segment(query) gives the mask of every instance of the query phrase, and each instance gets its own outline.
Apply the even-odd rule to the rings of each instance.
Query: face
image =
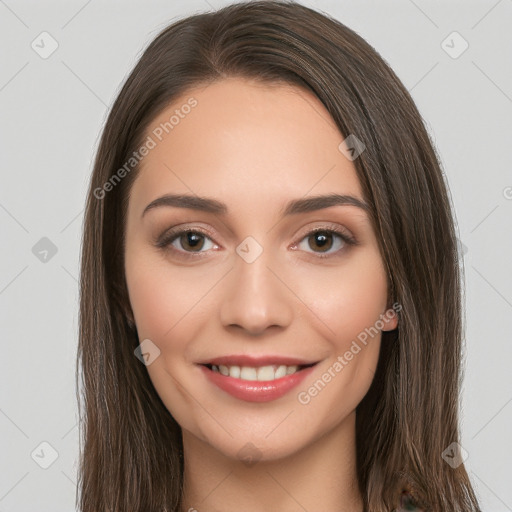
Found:
[[[289,85],[265,85],[232,77],[186,93],[152,121],[146,135],[153,139],[130,193],[126,227],[125,270],[130,302],[139,338],[150,346],[147,370],[158,395],[188,437],[205,443],[228,457],[240,458],[248,440],[257,448],[259,458],[271,460],[290,455],[344,424],[367,392],[373,378],[380,349],[381,330],[395,329],[396,317],[388,307],[386,271],[368,214],[357,202],[365,203],[354,165],[338,147],[344,138],[320,101],[309,92]],[[268,361],[232,361],[226,377],[202,365],[222,356],[269,356]],[[309,198],[334,194],[356,198],[350,203],[303,202]],[[254,381],[261,366],[270,366],[276,361],[277,381]],[[193,197],[185,204],[159,197],[186,194]],[[309,369],[287,369],[295,363],[317,363]],[[276,378],[265,369],[259,378]],[[199,202],[205,196],[215,203]],[[293,209],[288,203],[299,200]]]

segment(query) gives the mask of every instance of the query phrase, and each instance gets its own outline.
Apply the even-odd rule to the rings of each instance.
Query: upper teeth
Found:
[[[212,368],[213,371],[219,372],[223,375],[241,379],[244,380],[249,380],[268,381],[276,379],[295,373],[300,367],[296,365],[292,366],[280,365],[257,367],[247,367],[218,365],[220,366],[213,365]]]

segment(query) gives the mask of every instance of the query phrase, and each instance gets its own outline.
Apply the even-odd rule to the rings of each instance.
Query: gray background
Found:
[[[2,356],[0,360],[0,422],[1,444],[0,511],[75,511],[76,467],[78,436],[74,375],[77,340],[79,254],[84,200],[94,152],[110,104],[141,52],[164,26],[181,16],[221,7],[228,2],[217,0],[182,2],[85,1],[47,2],[0,0],[0,38],[1,178],[0,201],[1,254],[0,289]],[[462,445],[469,455],[466,464],[485,511],[512,511],[511,469],[512,377],[510,370],[512,314],[511,232],[512,194],[511,152],[512,80],[512,0],[465,2],[410,0],[378,2],[317,0],[304,3],[336,17],[364,37],[385,58],[411,92],[435,142],[449,182],[464,254],[461,260],[466,273],[466,368],[462,399]],[[59,45],[55,52],[43,59],[38,52],[51,50],[51,38],[39,35],[46,30]],[[466,40],[469,46],[460,56]]]

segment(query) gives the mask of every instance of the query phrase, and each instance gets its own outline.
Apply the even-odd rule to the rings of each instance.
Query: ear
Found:
[[[399,308],[390,307],[381,315],[381,319],[384,324],[382,331],[392,331],[398,327],[398,316],[397,311],[401,311],[401,306],[397,307]]]
[[[385,325],[384,326],[382,330],[385,331],[391,331],[397,328],[398,324],[398,318],[396,314],[393,310],[387,310],[389,311],[393,311],[393,315],[389,320],[385,314],[382,319]]]

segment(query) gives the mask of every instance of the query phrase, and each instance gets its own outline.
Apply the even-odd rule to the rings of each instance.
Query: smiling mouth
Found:
[[[248,381],[270,381],[280,379],[316,365],[318,362],[305,365],[271,365],[256,367],[248,366],[201,364],[211,371],[225,376]]]

